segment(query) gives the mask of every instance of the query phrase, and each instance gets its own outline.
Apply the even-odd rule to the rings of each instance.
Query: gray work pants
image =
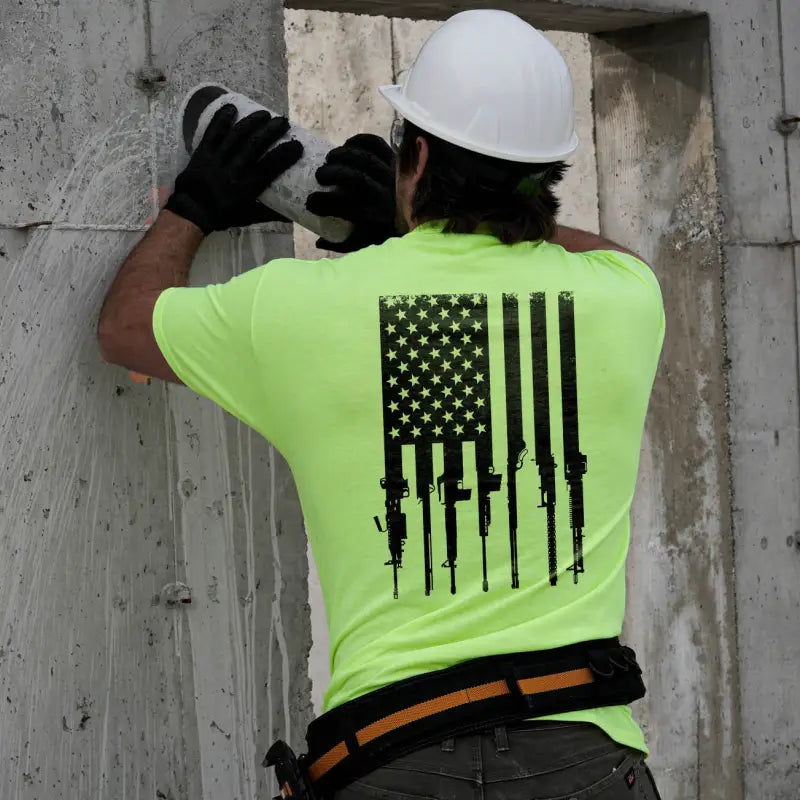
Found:
[[[618,745],[596,726],[579,723],[537,722],[505,727],[455,738],[399,758],[367,775],[334,795],[337,800],[660,800],[651,775],[644,762],[644,753]]]

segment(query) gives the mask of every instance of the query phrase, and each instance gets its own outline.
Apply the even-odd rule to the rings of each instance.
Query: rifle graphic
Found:
[[[506,393],[507,455],[507,497],[509,526],[511,569],[511,588],[519,588],[518,552],[517,539],[518,517],[516,472],[522,468],[527,450],[523,434],[520,363],[520,343],[518,313],[518,297],[512,294],[503,294],[505,382]]]
[[[386,494],[385,504],[386,508],[386,530],[382,529],[378,515],[374,517],[378,530],[384,533],[388,533],[388,543],[390,558],[384,565],[393,567],[394,587],[394,598],[398,599],[398,571],[402,566],[402,560],[404,544],[407,537],[406,515],[402,511],[402,500],[409,496],[408,482],[402,475],[402,451],[401,446],[387,442],[385,448],[385,456],[386,476],[380,480],[381,488],[385,490]]]
[[[425,594],[430,596],[433,586],[431,524],[431,515],[430,496],[433,490],[433,475],[432,444],[428,442],[423,442],[416,445],[416,451],[415,455],[416,491],[417,499],[422,505],[424,548]]]
[[[491,522],[491,506],[490,493],[501,489],[502,475],[494,473],[491,455],[491,428],[488,432],[488,447],[483,438],[476,441],[476,462],[478,481],[477,485],[478,495],[479,528],[482,545],[482,555],[483,577],[482,588],[484,592],[488,591],[487,557],[486,544],[489,526]]]
[[[580,452],[574,311],[574,295],[570,292],[560,292],[559,297],[559,316],[561,363],[561,381],[565,477],[569,490],[570,523],[573,537],[573,565],[569,568],[573,573],[574,584],[578,582],[578,575],[584,572],[583,551],[584,508],[583,477],[588,469],[586,456]]]
[[[556,465],[552,449],[550,419],[549,376],[545,293],[532,293],[530,298],[531,320],[533,384],[535,451],[534,459],[539,471],[540,483],[540,508],[546,508],[548,564],[549,580],[551,585],[556,585],[558,573],[557,562],[556,507]]]
[[[439,500],[445,505],[445,523],[447,560],[441,565],[445,568],[449,568],[451,579],[451,594],[456,594],[455,572],[457,555],[457,526],[456,503],[469,500],[471,496],[471,489],[463,489],[463,457],[461,441],[444,441],[444,471],[437,479],[437,485]],[[442,486],[444,486],[444,498],[442,501]]]

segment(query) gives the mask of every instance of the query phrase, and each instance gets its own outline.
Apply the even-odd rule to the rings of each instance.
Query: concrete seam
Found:
[[[592,143],[594,147],[594,164],[597,200],[597,228],[599,234],[600,230],[601,224],[600,193],[600,169],[596,146],[598,133],[595,86],[596,76],[596,60],[594,50],[593,41],[595,37],[591,34],[587,34],[589,50],[590,73],[590,82],[589,103],[592,122]]]
[[[153,219],[158,215],[159,211],[157,134],[155,122],[155,107],[152,95],[148,95],[147,100],[148,123],[150,131],[150,147],[151,195],[150,200]],[[150,0],[142,0],[145,55],[145,70],[152,70],[154,65],[153,44],[152,17]]]
[[[715,199],[717,224],[720,237],[719,251],[721,263],[720,278],[721,353],[722,359],[721,378],[723,385],[725,428],[727,434],[724,448],[727,485],[728,517],[730,528],[729,551],[731,574],[728,586],[731,601],[732,633],[731,683],[734,688],[732,700],[731,745],[734,754],[739,756],[734,766],[737,795],[740,799],[745,797],[746,785],[742,754],[744,750],[745,729],[743,719],[743,683],[741,675],[741,660],[738,585],[736,570],[737,533],[736,498],[734,479],[733,439],[734,435],[731,401],[731,361],[729,355],[728,293],[729,289],[727,243],[722,238],[726,222],[722,206],[722,187],[724,179],[720,172],[717,144],[720,140],[719,117],[715,106],[717,102],[714,65],[715,55],[710,41],[711,21],[709,16],[705,14],[706,24],[704,49],[709,64],[707,80],[712,107],[713,165],[717,190]],[[776,243],[750,244],[763,247],[781,246]]]
[[[66,231],[122,232],[142,232],[147,230],[147,226],[143,225],[139,226],[119,224],[97,225],[65,222],[61,223],[46,221],[38,221],[27,223],[0,223],[0,230],[16,230],[22,232],[43,228],[47,228],[51,230]]]
[[[151,194],[150,198],[152,219],[155,220],[160,211],[159,198],[160,194],[158,186],[158,145],[156,111],[156,106],[154,97],[148,96],[147,100],[148,112],[148,120],[150,131],[150,162],[151,184]]]
[[[772,247],[779,248],[783,248],[800,246],[800,240],[791,240],[780,242],[765,242],[741,240],[727,240],[721,242],[722,246],[727,246],[751,248],[768,248]]]
[[[397,76],[398,58],[395,37],[394,17],[389,17],[390,46],[391,50],[391,65],[392,83],[397,85]]]
[[[793,239],[792,256],[794,291],[794,310],[797,345],[796,350],[796,374],[800,375],[800,313],[798,289],[800,288],[800,277],[798,273],[799,267],[797,253],[797,246],[800,242],[795,238],[797,234],[794,227],[792,179],[790,167],[789,137],[784,135],[784,158],[787,192],[787,203],[789,215],[789,230]],[[778,54],[780,66],[781,96],[782,110],[787,110],[786,76],[784,50],[785,38],[782,10],[782,0],[776,0],[778,36]],[[797,414],[800,418],[800,406]]]
[[[151,22],[152,18],[150,0],[143,0],[143,17],[144,31],[145,57],[146,67],[153,67],[153,53],[152,30],[152,26]]]
[[[145,232],[150,229],[148,225],[102,224],[72,223],[65,222],[38,221],[27,223],[0,223],[0,230],[13,230],[24,232],[44,228],[57,231],[74,232]],[[246,229],[253,232],[284,234],[291,233],[290,223],[275,222],[251,226]]]
[[[783,108],[782,110],[786,110],[786,101],[787,97],[786,86],[784,49],[784,35],[782,11],[782,0],[776,0],[777,14],[778,40],[778,54],[780,66],[781,100]],[[790,217],[789,228],[793,239],[796,235],[793,227],[793,207],[791,185],[791,174],[789,166],[789,137],[784,135],[785,166],[787,190],[787,201]]]
[[[728,256],[725,243],[720,235],[720,309],[722,333],[722,370],[723,392],[725,400],[724,411],[727,434],[725,445],[728,489],[727,496],[729,510],[731,574],[730,583],[733,630],[731,675],[735,694],[732,700],[732,709],[734,716],[731,727],[731,740],[734,753],[738,754],[738,763],[735,767],[738,780],[738,798],[744,798],[746,782],[743,760],[745,730],[743,719],[743,684],[741,676],[741,658],[738,583],[736,571],[737,534],[736,505],[736,494],[734,480],[733,440],[734,436],[731,400],[731,361],[729,356],[728,283]],[[709,62],[708,79],[712,108],[714,155],[714,168],[717,189],[716,200],[717,223],[720,234],[725,230],[726,220],[722,205],[722,188],[725,178],[720,172],[717,144],[720,140],[719,117],[716,108],[717,99],[715,83],[715,55],[711,45],[710,36],[711,20],[707,14],[706,51]],[[770,242],[759,246],[773,246]]]

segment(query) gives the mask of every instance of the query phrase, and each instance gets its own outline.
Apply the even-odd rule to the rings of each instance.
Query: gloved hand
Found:
[[[371,134],[359,134],[347,140],[343,146],[335,148],[328,153],[325,164],[316,171],[316,178],[321,185],[336,187],[329,191],[320,191],[310,194],[305,207],[312,213],[321,216],[339,217],[354,223],[354,231],[344,242],[334,243],[320,238],[315,245],[319,248],[344,253],[352,252],[373,244],[380,244],[390,237],[397,235],[396,225],[395,170],[394,156],[388,144],[379,137]]]
[[[289,121],[283,117],[272,117],[267,111],[259,111],[235,123],[237,109],[229,103],[217,111],[210,122],[201,142],[192,155],[188,166],[176,179],[174,191],[164,207],[197,225],[204,233],[269,221],[287,221],[283,217],[256,200],[271,182],[300,159],[303,152],[302,144],[294,140],[272,147],[289,129]]]

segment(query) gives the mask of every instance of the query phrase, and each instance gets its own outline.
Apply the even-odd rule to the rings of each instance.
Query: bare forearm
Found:
[[[159,295],[167,288],[187,285],[190,267],[204,234],[192,223],[168,211],[162,211],[151,228],[124,261],[107,294],[100,316],[98,331],[101,353],[104,360],[156,377],[178,381],[161,354],[154,339],[152,327],[152,312]]]
[[[550,241],[559,245],[569,252],[578,253],[602,250],[614,250],[632,255],[639,258],[637,254],[628,249],[594,233],[562,225],[557,225],[556,234]]]

